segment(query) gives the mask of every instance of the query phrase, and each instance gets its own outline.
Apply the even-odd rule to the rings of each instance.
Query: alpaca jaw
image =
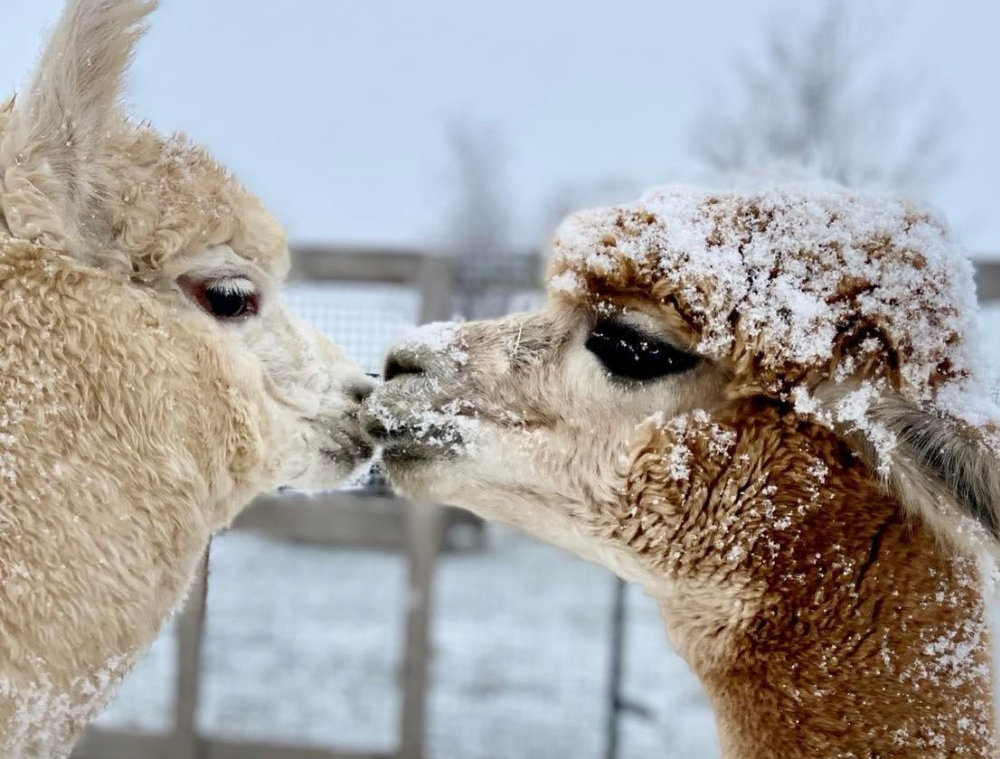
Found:
[[[309,490],[328,489],[345,478],[372,454],[372,446],[363,436],[358,417],[361,400],[371,391],[373,384],[341,349],[333,345],[317,330],[294,316],[279,301],[263,309],[259,319],[238,328],[241,347],[261,365],[265,379],[264,386],[271,412],[284,432],[274,440],[273,454],[277,463],[274,477],[278,486]]]

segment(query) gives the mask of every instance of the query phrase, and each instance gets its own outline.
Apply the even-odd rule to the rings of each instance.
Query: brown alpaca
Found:
[[[263,207],[201,149],[127,120],[117,106],[122,76],[152,3],[135,0],[70,0],[26,92],[0,108],[0,755],[6,759],[46,759],[67,755],[78,732],[98,711],[183,597],[212,533],[225,527],[254,496],[282,485],[313,488],[335,485],[371,450],[361,440],[356,411],[369,383],[347,356],[286,312],[278,293],[290,262],[282,230]]]
[[[384,385],[365,404],[361,421],[379,444],[394,481],[406,492],[466,506],[487,518],[514,524],[641,583],[660,604],[671,640],[699,676],[714,705],[725,759],[995,757],[990,651],[977,561],[965,553],[997,537],[996,419],[975,373],[973,347],[966,339],[974,302],[970,268],[939,221],[902,201],[825,186],[794,186],[714,192],[677,188],[653,194],[632,205],[571,216],[556,238],[548,309],[489,322],[440,326],[391,352]]]

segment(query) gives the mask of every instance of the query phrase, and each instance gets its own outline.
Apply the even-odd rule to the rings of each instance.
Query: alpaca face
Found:
[[[446,325],[396,349],[388,358],[387,381],[366,406],[361,419],[370,436],[383,446],[390,474],[404,491],[469,507],[486,517],[516,524],[585,555],[606,544],[617,520],[602,519],[627,499],[626,472],[640,454],[641,424],[648,416],[668,427],[696,408],[713,421],[740,415],[748,430],[756,423],[751,398],[791,416],[788,425],[811,424],[851,451],[850,461],[938,533],[964,544],[993,545],[1000,532],[995,456],[1000,449],[1000,418],[978,385],[974,345],[966,339],[975,298],[969,266],[941,220],[899,199],[794,183],[787,186],[716,191],[693,188],[662,188],[629,205],[583,211],[568,218],[554,240],[549,308],[541,313],[467,325]]]
[[[277,485],[309,490],[326,488],[340,481],[371,453],[371,445],[362,437],[357,417],[360,401],[371,391],[372,383],[349,357],[312,326],[297,318],[281,300],[280,285],[288,260],[287,248],[275,247],[274,256],[242,256],[228,244],[222,244],[177,257],[156,274],[150,286],[177,308],[194,314],[219,336],[220,348],[233,353],[237,360],[252,367],[261,377],[275,434],[271,435],[273,480]]]
[[[26,91],[0,108],[0,232],[9,239],[28,241],[74,265],[99,270],[147,299],[164,319],[182,319],[234,373],[257,389],[247,401],[256,407],[253,433],[261,440],[259,480],[245,486],[252,492],[282,485],[312,489],[335,485],[371,452],[357,424],[357,407],[371,385],[354,363],[320,334],[291,315],[281,301],[280,287],[289,269],[289,253],[282,229],[258,201],[202,149],[182,137],[164,138],[149,127],[132,123],[121,113],[117,102],[127,64],[153,2],[72,0]]]
[[[560,301],[541,312],[476,323],[431,325],[391,352],[386,369],[386,382],[367,400],[361,416],[366,432],[383,447],[384,460],[394,482],[407,493],[465,506],[486,518],[514,525],[629,575],[635,572],[629,558],[602,538],[603,527],[618,509],[637,424],[658,411],[672,416],[715,402],[723,382],[721,371],[684,350],[684,339],[651,312],[624,305],[591,309],[584,304]]]
[[[122,156],[140,156],[115,168],[122,196],[159,194],[149,210],[157,212],[155,221],[129,202],[112,209],[119,240],[129,240],[128,263],[133,278],[178,310],[192,314],[217,335],[219,347],[261,377],[273,433],[270,437],[270,474],[273,484],[309,490],[327,488],[340,481],[371,454],[371,445],[363,438],[357,418],[360,402],[372,388],[372,383],[349,357],[314,328],[292,314],[282,300],[280,289],[290,264],[282,230],[258,202],[241,188],[201,150],[182,143],[165,142],[155,135],[127,131],[122,134]],[[214,197],[218,203],[210,217],[191,207],[191,198]],[[164,227],[185,229],[181,242],[164,235]],[[172,192],[164,194],[164,175],[179,174]]]

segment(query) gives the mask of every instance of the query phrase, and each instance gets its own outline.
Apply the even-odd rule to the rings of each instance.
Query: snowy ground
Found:
[[[395,686],[399,672],[404,602],[404,564],[401,556],[365,551],[303,547],[236,532],[216,540],[212,558],[205,677],[199,719],[204,733],[217,736],[253,738],[375,750],[393,747],[400,705]],[[612,579],[606,572],[509,531],[493,529],[487,552],[442,557],[438,566],[433,685],[430,701],[430,755],[439,759],[596,759],[604,753]],[[696,679],[667,645],[655,606],[634,587],[629,592],[626,661],[626,698],[641,708],[624,719],[622,759],[688,759],[719,756],[712,715]],[[166,729],[174,650],[165,636],[141,664],[101,723],[147,730]],[[1000,379],[1000,306],[984,311],[983,336],[996,376]],[[379,308],[391,302],[401,313],[378,327],[387,336],[408,319],[413,303],[388,289]]]
[[[213,549],[204,687],[199,718],[204,733],[216,736],[262,739],[374,750],[393,747],[400,703],[395,688],[401,653],[404,564],[400,556],[374,552],[297,546],[235,532],[218,539]],[[443,556],[438,568],[434,658],[429,730],[431,756],[443,759],[582,759],[603,757],[612,580],[608,573],[507,530],[496,529],[486,552]],[[634,588],[628,598],[627,696],[647,713],[625,718],[622,757],[689,757],[717,755],[711,711],[685,664],[669,651],[655,607]],[[174,649],[165,636],[136,670],[100,724],[155,731],[167,728]]]

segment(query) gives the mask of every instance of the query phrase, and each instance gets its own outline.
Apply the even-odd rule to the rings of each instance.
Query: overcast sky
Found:
[[[449,196],[446,126],[459,115],[493,125],[503,141],[504,176],[522,239],[540,233],[554,190],[563,185],[589,186],[609,178],[623,178],[641,186],[688,178],[699,169],[690,151],[690,132],[710,97],[730,98],[738,56],[759,54],[761,30],[776,4],[771,0],[617,0],[613,2],[522,0],[283,0],[163,0],[141,45],[128,91],[132,112],[166,131],[180,129],[204,143],[270,206],[296,240],[432,245],[441,238]],[[953,111],[954,174],[933,195],[970,249],[1000,252],[1000,102],[996,81],[1000,71],[1000,4],[971,0],[924,0],[911,3],[885,36],[886,56],[905,71],[916,73]],[[14,91],[28,73],[45,32],[59,13],[60,0],[11,0],[4,19],[5,43],[0,48],[0,88]]]

